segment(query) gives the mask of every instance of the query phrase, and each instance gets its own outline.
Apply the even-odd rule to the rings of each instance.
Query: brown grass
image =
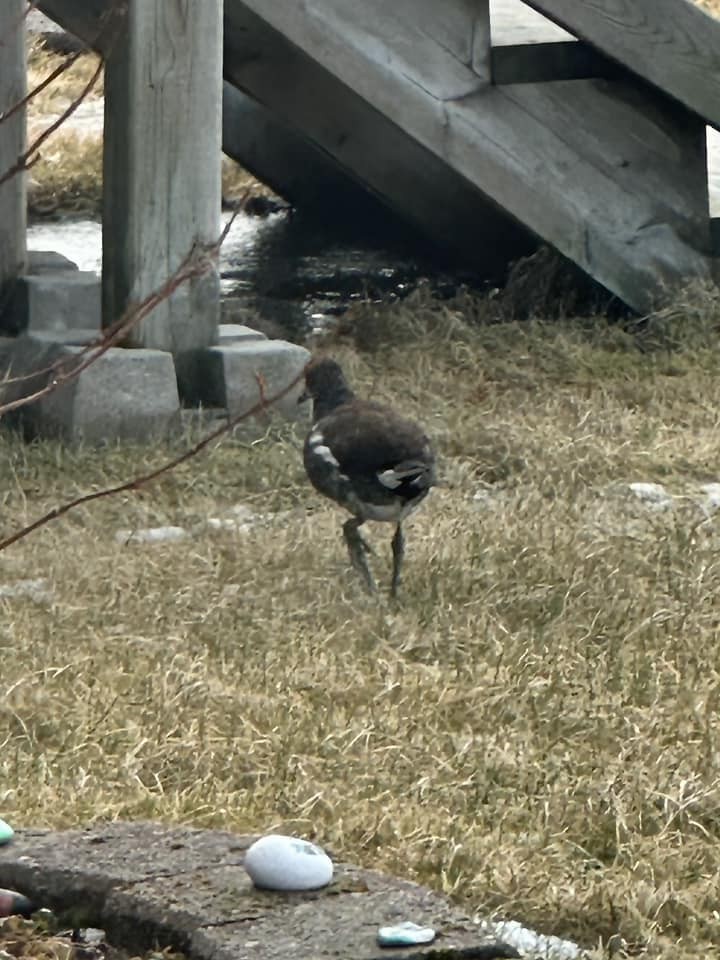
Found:
[[[88,131],[87,126],[76,128],[77,118],[71,118],[42,148],[40,160],[31,168],[29,188],[29,213],[35,217],[66,215],[85,216],[100,216],[102,200],[102,128]],[[97,65],[97,57],[92,53],[79,57],[71,67],[31,101],[28,110],[28,126],[30,139],[36,136],[70,105],[90,79]],[[222,157],[222,190],[224,198],[232,202],[247,194],[251,196],[272,196],[272,192],[229,157]],[[63,62],[63,57],[44,51],[38,43],[31,43],[28,52],[28,84],[31,90]],[[104,92],[101,80],[90,93],[88,100],[97,102]]]
[[[591,947],[618,932],[654,957],[708,957],[720,936],[720,755],[718,631],[718,532],[695,503],[699,483],[719,478],[718,294],[702,293],[635,332],[576,321],[467,325],[491,315],[491,305],[465,297],[441,305],[420,294],[403,307],[356,306],[352,320],[366,347],[347,334],[331,346],[361,390],[398,401],[424,421],[440,449],[444,482],[408,526],[407,579],[400,603],[368,599],[348,571],[337,510],[314,494],[303,476],[297,438],[289,429],[252,445],[228,441],[143,494],[94,503],[0,555],[1,581],[45,576],[53,589],[52,602],[2,599],[0,814],[13,824],[61,827],[106,818],[148,818],[244,831],[286,830],[316,838],[348,858],[425,882],[485,914],[508,915]],[[69,450],[48,442],[28,445],[2,437],[3,533],[73,494],[89,491],[160,463],[169,450],[110,446],[103,450]],[[117,544],[116,529],[162,523],[191,524],[240,501],[269,516],[248,534],[200,533],[188,541],[158,546]],[[672,511],[650,511],[623,490],[625,481],[660,481],[678,498]],[[374,530],[376,572],[388,583],[389,531]]]

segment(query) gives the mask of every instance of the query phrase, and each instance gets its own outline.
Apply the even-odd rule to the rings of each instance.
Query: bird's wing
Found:
[[[428,438],[417,424],[400,417],[388,408],[364,402],[355,402],[335,410],[332,415],[319,422],[315,427],[343,473],[376,475],[381,479],[385,475],[388,487],[397,480],[410,479],[420,470],[426,471],[435,461]]]

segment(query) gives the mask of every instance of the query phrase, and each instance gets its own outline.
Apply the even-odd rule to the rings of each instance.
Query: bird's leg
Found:
[[[359,527],[364,521],[356,516],[347,520],[343,525],[343,533],[349,552],[352,565],[362,576],[366,584],[368,590],[372,593],[376,591],[376,586],[367,562],[366,553],[370,552],[370,548],[359,532]]]
[[[401,571],[404,555],[404,550],[405,544],[403,530],[399,522],[392,540],[393,562],[393,568],[391,586],[391,596],[396,597],[398,588],[400,583]]]

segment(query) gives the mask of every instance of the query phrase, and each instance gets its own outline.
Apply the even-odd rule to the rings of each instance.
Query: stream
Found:
[[[331,318],[341,315],[354,300],[405,296],[421,282],[427,282],[436,294],[449,297],[462,284],[480,288],[482,284],[467,272],[454,266],[446,267],[404,232],[385,227],[364,235],[307,221],[301,216],[283,211],[260,217],[239,212],[220,250],[221,294],[234,315],[242,314],[251,326],[253,316],[258,316],[280,335],[296,341],[327,325]],[[100,272],[102,256],[101,222],[85,218],[31,224],[27,234],[29,250],[55,250],[75,262],[81,270]],[[222,213],[223,226],[227,223],[230,213]]]

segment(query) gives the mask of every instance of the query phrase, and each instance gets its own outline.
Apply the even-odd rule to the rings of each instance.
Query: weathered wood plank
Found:
[[[129,303],[138,301],[163,283],[177,269],[194,244],[215,242],[220,230],[220,188],[222,21],[221,0],[127,0],[125,19],[110,48],[105,75],[105,111],[103,217],[103,324],[111,324],[123,313]],[[180,352],[215,342],[219,312],[219,277],[214,273],[183,284],[168,300],[158,306],[131,335],[132,344]]]
[[[502,277],[510,259],[532,252],[537,244],[528,232],[475,190],[469,182],[446,165],[443,160],[409,138],[396,124],[384,118],[374,107],[324,70],[242,4],[225,4],[225,76],[236,86],[250,93],[288,129],[300,130],[346,174],[364,184],[388,206],[435,243],[476,266],[479,272],[496,281]],[[328,205],[334,202],[330,193]]]
[[[678,283],[690,276],[709,276],[709,238],[702,125],[653,91],[596,81],[505,87],[483,87],[469,93],[456,83],[455,62],[448,62],[449,77],[443,74],[440,54],[431,44],[433,16],[414,37],[414,62],[433,57],[433,83],[419,83],[395,67],[395,33],[387,33],[378,12],[349,0],[306,0],[301,18],[290,0],[269,5],[257,0],[232,5],[251,8],[329,72],[493,200],[638,309],[647,310],[663,284]],[[250,90],[259,79],[256,65],[246,63],[236,76]],[[317,110],[322,111],[323,89],[313,91]],[[390,48],[384,57],[378,53],[383,42]],[[687,190],[675,185],[677,181],[691,183]]]
[[[476,0],[473,11],[471,45],[471,68],[475,74],[487,83],[492,82],[492,50],[490,10],[490,0]]]
[[[700,115],[713,126],[720,127],[720,23],[688,0],[527,0],[528,4],[565,27],[580,38],[594,45],[639,75],[657,86]]]
[[[25,147],[25,110],[21,109],[8,119],[1,119],[3,114],[17,104],[26,93],[25,34],[23,16],[26,4],[23,0],[4,0],[0,5],[0,178],[16,164]],[[26,261],[26,176],[21,171],[0,185],[0,314],[15,280],[24,268]]]

